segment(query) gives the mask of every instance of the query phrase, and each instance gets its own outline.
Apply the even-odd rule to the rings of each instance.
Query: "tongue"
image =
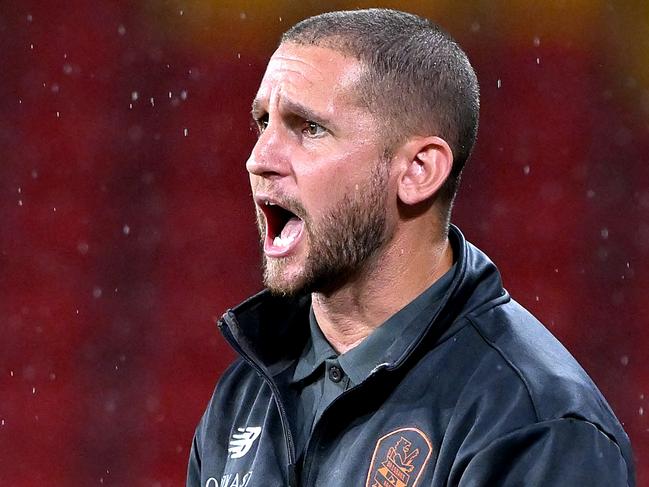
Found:
[[[302,220],[294,216],[285,224],[282,230],[280,235],[281,239],[286,240],[291,240],[297,237],[301,229],[303,224]]]

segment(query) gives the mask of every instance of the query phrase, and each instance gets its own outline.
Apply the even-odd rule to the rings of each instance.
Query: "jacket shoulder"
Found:
[[[215,428],[230,431],[234,418],[225,418],[230,414],[242,409],[247,401],[246,394],[256,395],[264,385],[263,380],[243,359],[238,358],[225,369],[217,383],[197,429],[197,438],[199,442],[204,441],[206,436],[213,434]]]
[[[566,348],[528,311],[513,299],[508,302],[484,311],[478,315],[468,317],[484,346],[491,349],[492,353],[485,354],[485,359],[476,372],[488,372],[491,367],[500,366],[509,368],[512,372],[510,380],[518,383],[516,387],[524,389],[529,397],[529,402],[534,411],[537,421],[546,421],[559,418],[572,417],[584,419],[594,424],[610,436],[624,434],[621,427],[601,393],[588,375]]]

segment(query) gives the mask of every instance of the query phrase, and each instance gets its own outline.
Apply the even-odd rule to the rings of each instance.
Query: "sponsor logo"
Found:
[[[374,451],[366,482],[366,487],[416,487],[424,469],[430,458],[432,451],[431,443],[425,434],[416,428],[402,428],[391,432],[379,439]]]
[[[228,453],[230,453],[230,458],[235,459],[241,458],[248,453],[256,439],[258,438],[261,432],[261,427],[248,427],[244,428],[237,428],[237,433],[233,433],[232,437],[229,443]]]
[[[208,478],[205,484],[205,487],[246,487],[253,472],[251,471],[244,474],[234,473],[236,474],[226,474],[221,477],[220,483],[216,478],[212,477]]]

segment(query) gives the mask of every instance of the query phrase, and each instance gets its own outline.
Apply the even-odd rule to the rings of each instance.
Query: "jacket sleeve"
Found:
[[[194,435],[190,452],[188,466],[186,485],[186,487],[200,487],[201,479],[201,461],[199,448],[197,440],[198,430]]]
[[[468,463],[460,478],[459,487],[476,487],[499,486],[506,487],[540,485],[545,487],[574,486],[605,487],[635,487],[632,465],[628,467],[617,444],[593,424],[584,420],[571,418],[563,418],[539,423],[522,428],[497,439],[475,454]]]

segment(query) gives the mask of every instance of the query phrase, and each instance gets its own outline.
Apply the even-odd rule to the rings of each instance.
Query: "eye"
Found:
[[[303,129],[303,133],[311,137],[318,137],[323,135],[328,131],[323,127],[315,122],[309,121],[305,121]]]
[[[256,119],[255,118],[256,127],[257,125],[258,134],[261,135],[267,127],[269,122],[269,119],[268,114],[266,114]]]

